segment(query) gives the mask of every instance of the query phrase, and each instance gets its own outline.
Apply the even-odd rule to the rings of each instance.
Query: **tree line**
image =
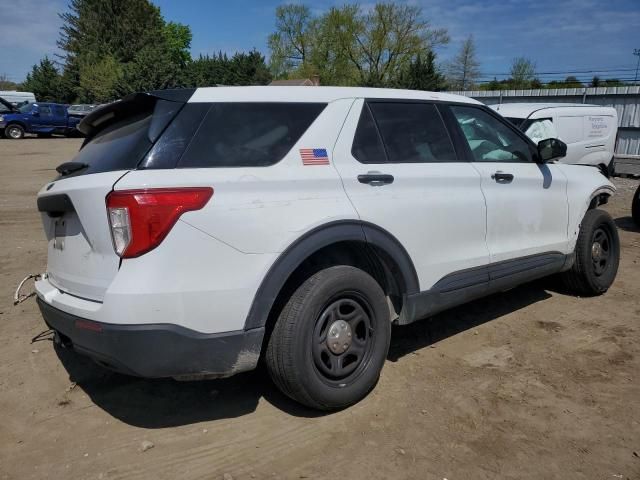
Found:
[[[55,58],[43,58],[29,73],[20,88],[34,93],[38,99],[45,101],[99,103],[111,101],[133,92],[168,88],[225,85],[266,85],[273,79],[309,78],[318,75],[323,85],[361,86],[434,90],[561,88],[584,86],[574,76],[544,84],[537,78],[535,62],[523,57],[512,60],[509,79],[480,82],[481,72],[473,36],[465,39],[454,57],[449,62],[438,62],[438,51],[451,41],[446,28],[432,25],[419,6],[394,3],[378,3],[366,9],[358,5],[335,6],[319,14],[304,4],[279,5],[275,11],[275,30],[268,38],[269,63],[259,51],[238,52],[230,56],[222,52],[192,58],[190,52],[192,33],[189,26],[165,20],[159,8],[148,0],[70,0],[68,11],[59,15],[63,21],[57,44],[61,53]],[[614,86],[621,82],[594,77],[591,86]],[[11,86],[7,79],[0,76],[0,86]]]
[[[174,22],[167,22],[162,16],[159,8],[147,0],[70,0],[68,11],[60,15],[63,22],[57,44],[62,53],[55,59],[45,57],[29,72],[21,88],[34,93],[39,100],[67,103],[102,103],[112,101],[133,92],[169,88],[205,86],[223,84],[243,85],[266,84],[270,82],[271,76],[263,55],[255,50],[228,55],[221,52],[192,59],[190,52],[192,33],[188,26]]]

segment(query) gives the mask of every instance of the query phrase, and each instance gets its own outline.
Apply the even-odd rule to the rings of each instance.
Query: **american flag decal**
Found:
[[[305,149],[300,149],[300,153],[303,165],[329,165],[329,160],[326,148],[307,148]]]

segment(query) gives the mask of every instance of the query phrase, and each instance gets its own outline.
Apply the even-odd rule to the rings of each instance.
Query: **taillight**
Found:
[[[213,189],[208,187],[194,187],[192,188],[167,188],[114,191],[108,194],[106,198],[107,210],[114,248],[117,254],[123,258],[130,258],[137,257],[155,248],[160,244],[183,213],[200,209],[204,207],[213,194]]]

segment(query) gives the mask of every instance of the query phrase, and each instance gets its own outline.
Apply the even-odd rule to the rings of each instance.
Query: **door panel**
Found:
[[[479,163],[473,164],[482,177],[482,188],[487,202],[487,241],[492,263],[539,253],[558,251],[564,253],[567,245],[567,235],[568,209],[566,197],[566,178],[556,165],[528,163],[503,163],[497,162]],[[500,173],[513,175],[513,179],[509,181],[499,180]]]
[[[487,207],[487,243],[492,263],[535,254],[556,251],[566,254],[567,242],[568,207],[566,192],[567,178],[557,165],[535,163],[531,144],[512,127],[483,108],[468,106],[451,106],[452,111],[468,144],[470,156],[482,179],[481,184]]]
[[[363,99],[359,99],[353,105],[336,144],[334,163],[340,174],[346,191],[361,220],[373,223],[385,229],[397,238],[410,255],[417,272],[421,290],[428,290],[440,279],[452,272],[488,264],[489,256],[485,241],[486,216],[484,199],[480,187],[480,176],[470,163],[458,161],[448,139],[435,136],[433,132],[440,128],[447,134],[435,106],[431,105],[425,111],[425,123],[421,123],[419,112],[406,111],[407,127],[394,132],[392,139],[384,138],[387,149],[392,151],[389,157],[399,161],[392,163],[387,161],[387,152],[382,148],[378,129],[383,132],[388,127],[378,115],[388,108],[383,105],[373,105],[377,125],[363,118],[371,114]],[[393,112],[386,111],[386,117],[393,116]],[[363,114],[361,128],[357,127]],[[404,157],[409,163],[400,162]]]
[[[53,126],[53,112],[51,107],[47,105],[41,105],[37,107],[38,116],[32,116],[31,122],[34,131],[41,132],[48,132]]]

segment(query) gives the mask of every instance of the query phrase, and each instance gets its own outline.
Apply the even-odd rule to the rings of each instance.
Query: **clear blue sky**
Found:
[[[438,51],[438,59],[444,61],[453,56],[466,36],[472,33],[475,37],[482,73],[507,73],[512,58],[525,55],[535,61],[539,72],[620,68],[635,69],[637,57],[632,56],[633,48],[640,48],[640,0],[539,0],[532,2],[512,0],[411,0],[412,4],[423,6],[424,15],[434,26],[448,28],[452,42]],[[286,2],[271,0],[156,0],[165,18],[189,25],[193,31],[192,55],[221,51],[232,52],[256,48],[268,56],[266,41],[268,34],[273,31],[275,6]],[[22,0],[15,2],[0,0],[0,17],[3,21],[0,54],[0,74],[7,74],[11,80],[21,81],[34,63],[45,55],[52,56],[56,51],[55,43],[60,25],[57,13],[66,10],[66,0]],[[306,3],[318,12],[345,2],[341,0],[314,0]],[[600,76],[633,77],[634,71],[600,74]],[[371,4],[363,0],[360,4],[365,7]]]

